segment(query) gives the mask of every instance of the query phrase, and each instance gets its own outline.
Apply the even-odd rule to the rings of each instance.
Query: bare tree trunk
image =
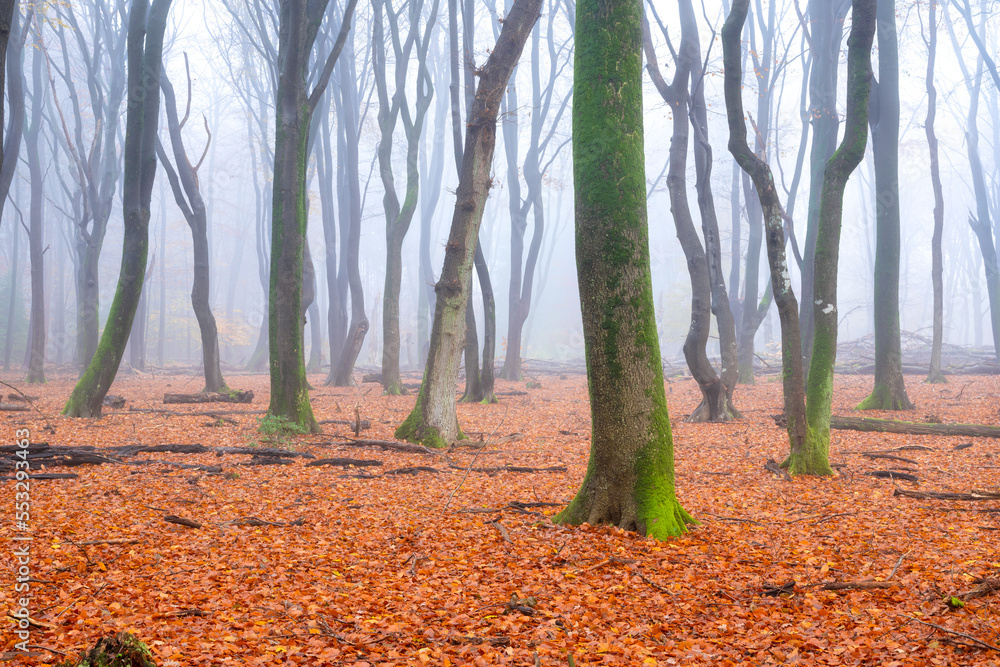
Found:
[[[179,120],[173,86],[164,72],[159,83],[163,93],[169,135],[176,169],[172,166],[164,148],[157,137],[156,145],[158,157],[164,168],[176,202],[183,214],[191,231],[193,244],[194,277],[191,295],[192,306],[199,325],[202,347],[202,356],[205,385],[203,391],[212,393],[225,391],[228,387],[222,375],[217,324],[209,301],[210,289],[210,266],[207,209],[201,193],[198,171],[208,149],[208,143],[197,164],[193,165],[188,157],[181,132],[188,117],[187,111],[183,121]],[[188,112],[190,108],[191,82],[188,78]],[[209,145],[211,141],[211,133],[206,122]]]
[[[43,227],[44,221],[44,178],[39,147],[39,141],[42,122],[42,110],[45,98],[45,82],[42,71],[43,60],[42,49],[41,23],[36,21],[33,30],[32,86],[32,107],[30,121],[25,130],[25,145],[29,170],[30,203],[29,220],[29,249],[31,284],[31,332],[29,346],[30,351],[26,381],[30,383],[45,383],[44,367],[46,336],[44,285]]]
[[[517,0],[505,18],[500,36],[486,63],[479,71],[480,82],[468,121],[457,199],[441,277],[436,287],[437,299],[429,356],[415,408],[396,431],[396,437],[439,447],[462,436],[457,421],[454,398],[463,339],[463,327],[472,269],[483,211],[489,192],[496,133],[496,121],[502,95],[532,27],[538,18],[542,0]]]
[[[791,451],[799,451],[804,447],[806,439],[806,420],[805,387],[801,348],[801,337],[797,299],[792,288],[785,251],[785,240],[782,222],[783,215],[772,173],[766,161],[751,151],[746,139],[747,131],[742,96],[742,66],[740,38],[749,8],[749,0],[735,0],[732,10],[724,25],[722,35],[725,80],[724,87],[729,133],[729,149],[738,163],[752,178],[762,207],[766,231],[766,243],[774,297],[781,325],[783,373],[783,399]]]

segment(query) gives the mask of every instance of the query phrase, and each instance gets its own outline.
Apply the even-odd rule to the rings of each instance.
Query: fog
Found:
[[[272,65],[267,60],[277,22],[271,2],[174,0],[163,65],[175,89],[180,113],[190,104],[182,135],[207,205],[211,276],[210,303],[218,324],[221,357],[225,367],[244,370],[251,361],[265,318],[274,121]],[[25,44],[10,42],[22,54],[27,124],[0,227],[0,345],[5,370],[26,363],[31,310],[28,228],[32,184],[25,144],[34,106],[41,105],[40,155],[43,175],[46,363],[75,371],[79,362],[79,291],[75,286],[81,220],[94,214],[80,188],[82,166],[109,128],[117,134],[117,154],[105,163],[117,179],[97,276],[102,327],[114,296],[122,254],[121,148],[124,138],[124,103],[108,117],[120,120],[117,129],[104,126],[89,93],[83,51],[108,62],[116,53],[105,37],[125,27],[90,0],[76,0],[64,8],[54,5],[20,6],[21,22],[30,17]],[[496,300],[497,364],[504,360],[510,312],[512,174],[517,174],[520,207],[529,193],[521,162],[532,144],[532,120],[540,113],[543,229],[520,357],[575,362],[584,356],[574,251],[572,151],[572,5],[570,0],[551,0],[544,5],[536,51],[529,40],[515,75],[516,107],[502,109],[490,194],[480,237]],[[938,135],[945,202],[944,250],[944,342],[982,347],[991,341],[986,269],[968,218],[977,211],[968,155],[968,116],[973,90],[978,89],[978,141],[994,228],[1000,219],[1000,96],[988,73],[976,65],[979,54],[956,7],[945,5],[939,19],[936,74]],[[925,124],[927,6],[898,3],[897,11],[900,63],[899,199],[901,206],[900,324],[903,331],[930,339],[933,205]],[[419,293],[430,283],[420,272],[421,221],[428,217],[430,270],[440,273],[458,178],[453,156],[447,8],[443,4],[431,29],[428,66],[434,89],[419,142],[420,189],[414,217],[402,247],[403,276],[400,300],[401,366],[412,370],[422,367],[421,317],[430,317]],[[153,194],[148,273],[144,289],[145,364],[154,367],[201,364],[201,338],[190,300],[194,270],[192,234],[160,166]],[[341,72],[353,58],[359,104],[359,179],[362,197],[359,265],[369,328],[357,365],[376,368],[381,363],[386,221],[377,153],[381,137],[372,63],[372,6],[361,2],[355,17],[351,50],[343,52],[330,88],[342,86]],[[665,172],[671,133],[671,112],[647,76],[644,91],[649,224],[654,293],[662,354],[680,369],[680,350],[691,319],[691,284],[670,213]],[[733,161],[728,152],[719,35],[725,8],[709,1],[699,16],[716,210],[720,222],[725,276],[748,254],[745,192],[734,189]],[[873,331],[875,242],[874,169],[870,143],[866,159],[851,178],[845,199],[839,285],[840,341],[864,337]],[[787,202],[800,150],[803,81],[809,48],[793,4],[779,3],[772,59],[758,65],[768,70],[775,89],[767,153],[783,202]],[[316,162],[325,144],[319,136],[309,156],[308,239],[316,277],[316,307],[307,316],[306,355],[323,368],[330,365],[328,261],[344,272],[342,212],[335,186],[330,214],[338,225],[335,245],[324,238],[322,182],[335,176]],[[674,67],[671,50],[680,40],[675,6],[658,0],[653,4],[672,45],[651,16],[652,36],[662,70],[669,80]],[[768,4],[751,7],[754,35],[745,34],[744,104],[756,114],[755,50],[762,40]],[[487,3],[475,3],[475,62],[481,65],[496,38],[498,9]],[[331,166],[343,159],[333,90],[317,110],[319,133],[330,131]],[[799,247],[804,244],[810,172],[807,146],[792,215]],[[779,338],[777,314],[772,305],[755,338],[758,355],[776,352]],[[406,188],[405,141],[401,125],[393,139],[392,165],[397,191]],[[761,300],[770,275],[762,252],[756,294],[745,295],[743,284],[727,284],[731,299]],[[996,54],[1000,32],[995,15],[983,16],[986,46]],[[847,29],[841,46],[838,111],[844,113]],[[480,341],[485,336],[482,291],[477,279],[473,295]],[[524,256],[535,231],[536,212],[528,208]],[[696,198],[694,162],[689,158],[687,186],[692,203]],[[339,6],[331,8],[324,34],[339,27]],[[418,83],[412,68],[405,81],[412,107]],[[734,219],[741,227],[738,254],[731,253]],[[33,85],[35,61],[41,63],[41,89]],[[168,146],[165,115],[161,111],[160,139]],[[15,114],[8,86],[6,122]],[[111,83],[104,77],[96,84],[109,96]],[[967,81],[958,65],[961,57],[973,77]],[[432,212],[426,202],[432,194],[440,195]],[[511,141],[517,141],[517,158],[511,163]],[[94,28],[111,19],[107,34]],[[111,64],[96,67],[108,78]],[[389,72],[398,66],[390,51]]]

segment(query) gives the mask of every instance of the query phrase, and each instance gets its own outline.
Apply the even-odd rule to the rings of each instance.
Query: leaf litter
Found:
[[[325,434],[266,443],[256,428],[268,395],[266,376],[233,376],[234,383],[257,394],[257,402],[216,422],[159,404],[164,391],[190,390],[195,379],[144,375],[117,381],[113,391],[144,411],[110,410],[98,421],[55,418],[73,383],[67,376],[33,390],[40,412],[0,414],[2,444],[13,444],[15,428],[30,428],[33,442],[101,449],[202,443],[204,453],[137,452],[123,462],[76,466],[74,479],[32,480],[32,641],[42,665],[89,647],[101,636],[129,630],[148,643],[159,665],[535,665],[659,665],[957,665],[1000,665],[1000,500],[1000,444],[985,437],[958,451],[968,438],[832,431],[831,454],[837,477],[786,480],[764,468],[787,455],[787,437],[769,416],[781,410],[780,386],[772,375],[737,389],[736,402],[747,418],[725,424],[684,423],[699,399],[693,379],[673,379],[667,385],[674,432],[678,497],[701,524],[675,541],[659,542],[609,527],[566,528],[549,520],[575,493],[587,467],[590,423],[584,375],[551,375],[523,394],[518,383],[498,381],[502,405],[459,404],[459,420],[470,441],[440,454],[351,445],[355,409],[372,424],[362,437],[385,443],[412,406],[414,397],[382,397],[368,385],[353,389],[323,387],[317,375],[312,400]],[[950,385],[925,385],[910,377],[910,399],[947,423],[999,424],[997,377],[970,377],[957,400]],[[837,376],[834,414],[850,415],[871,386],[870,376]],[[275,459],[288,465],[242,465],[249,458],[223,449],[283,446],[315,457]],[[871,472],[904,467],[920,481],[872,477]],[[14,586],[0,588],[0,605],[14,610]],[[864,455],[905,450],[907,462]],[[13,482],[6,482],[5,515],[13,511]],[[918,417],[885,412],[865,416],[918,421]],[[5,632],[3,650],[12,653],[15,637]],[[223,473],[177,468],[188,463]]]

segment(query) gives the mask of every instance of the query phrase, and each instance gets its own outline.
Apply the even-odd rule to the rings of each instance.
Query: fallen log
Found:
[[[384,462],[376,460],[345,458],[324,458],[311,461],[305,464],[306,467],[323,466],[329,465],[334,466],[340,466],[344,467],[349,466],[361,467],[368,466],[382,466]]]
[[[439,473],[440,471],[434,468],[427,466],[414,466],[386,471],[383,475],[400,475],[404,474],[411,475],[416,475],[422,472],[435,473]]]
[[[199,529],[203,526],[198,522],[193,520],[180,517],[173,515],[165,515],[162,520],[172,523],[195,529]]]
[[[544,468],[538,468],[506,465],[504,466],[464,468],[453,464],[449,467],[460,470],[470,470],[474,472],[481,472],[491,474],[502,472],[519,473],[547,473],[545,472],[556,473],[567,472],[566,466],[555,466]]]
[[[218,457],[224,454],[234,454],[251,455],[257,457],[300,458],[305,458],[314,459],[315,456],[307,452],[301,452],[274,448],[252,447],[220,447],[215,450]]]
[[[906,473],[895,471],[876,470],[865,473],[869,476],[885,479],[902,480],[916,482],[920,480],[914,475]]]
[[[896,496],[900,496],[918,499],[933,499],[959,501],[971,501],[1000,500],[1000,493],[982,492],[974,491],[970,493],[939,492],[927,491],[916,491],[897,488],[892,495]]]
[[[253,391],[236,391],[225,393],[171,394],[173,393],[166,393],[163,400],[164,404],[188,404],[211,403],[251,403],[254,397]]]
[[[79,475],[75,473],[36,473],[27,475],[29,480],[46,480],[69,479],[74,479],[79,477]],[[15,476],[0,476],[0,480],[6,481],[15,479]]]
[[[905,434],[914,435],[923,435],[1000,438],[1000,428],[991,426],[972,424],[942,424],[922,423],[866,418],[831,416],[830,425],[832,429]]]
[[[30,411],[30,407],[28,405],[19,403],[0,403],[0,411],[15,412],[19,412]]]
[[[862,456],[872,459],[880,459],[897,461],[915,465],[920,465],[917,461],[894,455],[878,452],[864,452]]]
[[[885,589],[898,585],[898,582],[882,581],[858,581],[856,582],[830,582],[819,586],[819,590],[862,590]]]
[[[395,451],[409,453],[434,454],[440,453],[438,450],[417,444],[393,441],[362,439],[358,439],[350,442],[340,443],[342,446],[353,447],[376,447],[386,451]]]

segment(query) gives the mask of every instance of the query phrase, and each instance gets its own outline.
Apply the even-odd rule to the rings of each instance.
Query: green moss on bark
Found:
[[[414,407],[408,416],[395,431],[394,437],[400,440],[421,444],[425,446],[440,449],[446,448],[451,444],[442,438],[438,429],[428,424],[424,412],[424,404],[425,396],[424,383],[422,383]],[[460,428],[456,439],[464,439],[465,437]]]
[[[905,402],[894,395],[892,388],[888,384],[882,383],[877,383],[873,389],[872,393],[861,402],[855,409],[858,410],[890,410],[894,411],[912,409],[912,405],[907,398]]]

